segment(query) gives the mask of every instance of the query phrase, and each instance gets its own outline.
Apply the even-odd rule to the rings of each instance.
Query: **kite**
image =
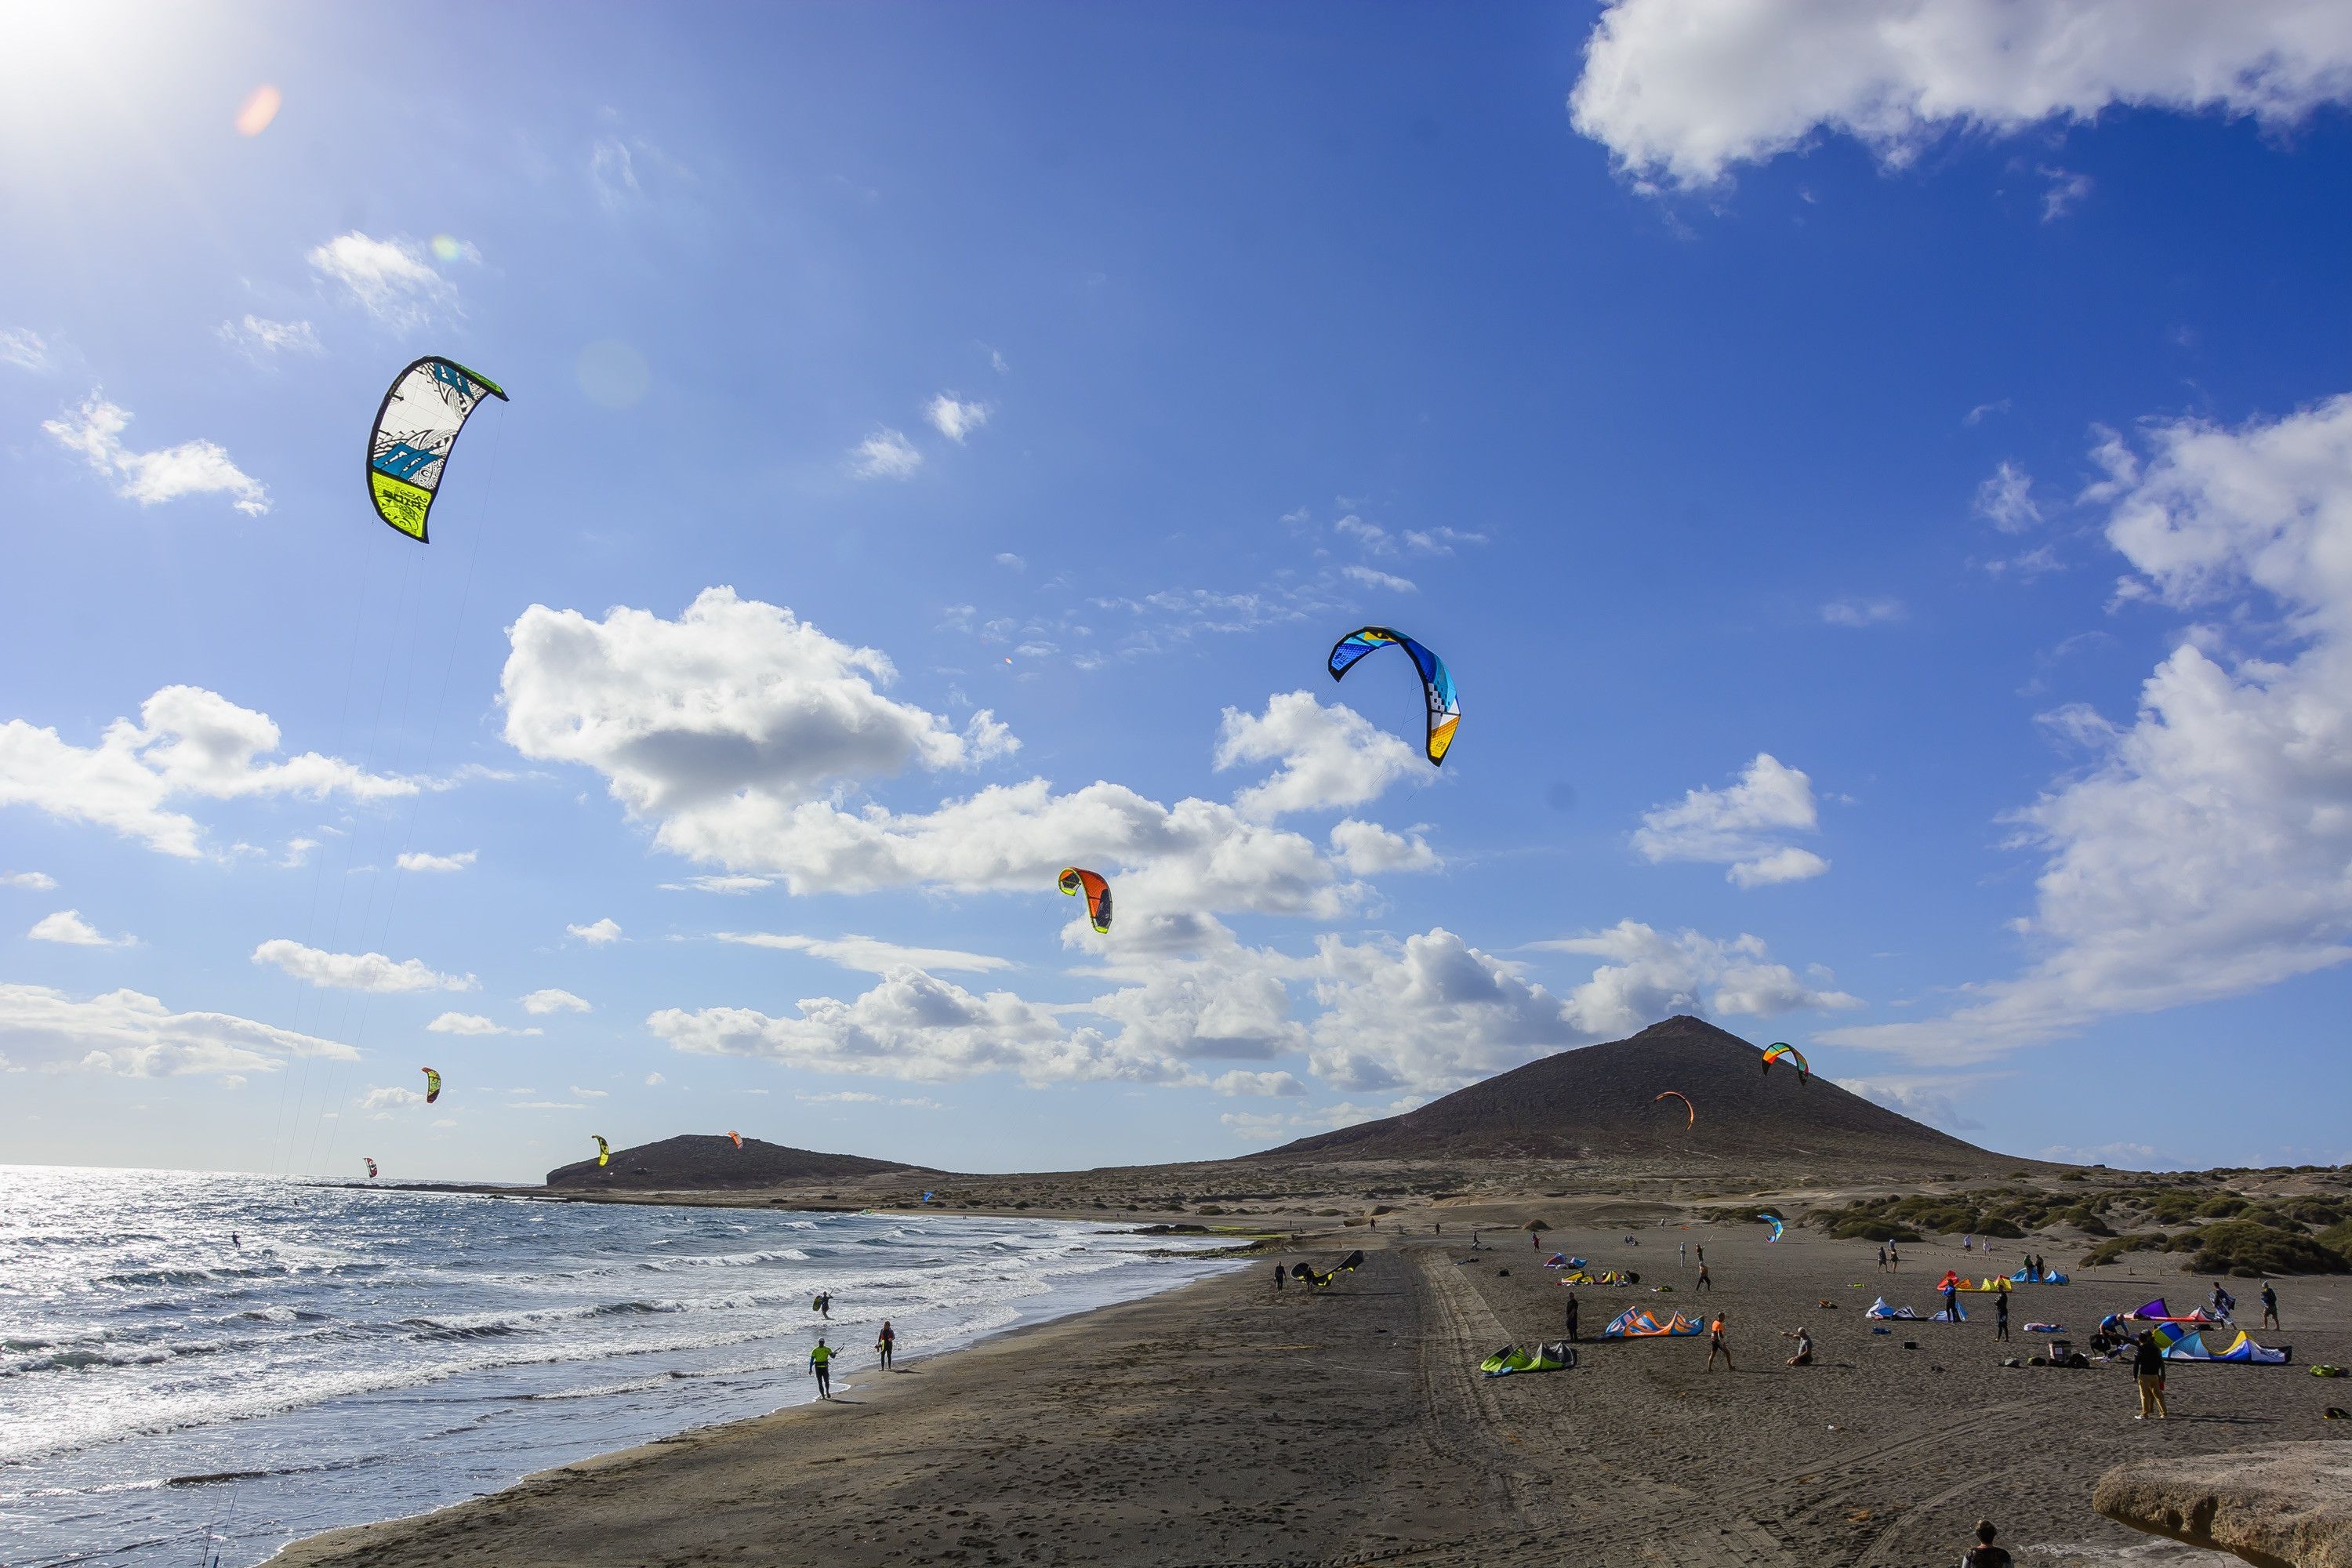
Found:
[[[1520,1351],[1514,1345],[1507,1345],[1481,1361],[1480,1369],[1486,1377],[1497,1377],[1517,1373],[1536,1373],[1572,1368],[1578,1364],[1577,1349],[1566,1341],[1542,1342],[1533,1352]]]
[[[1112,918],[1112,899],[1108,882],[1097,872],[1066,866],[1059,873],[1058,885],[1064,895],[1077,896],[1083,890],[1093,929],[1099,934],[1108,934]]]
[[[1422,644],[1402,634],[1382,626],[1365,626],[1350,633],[1333,645],[1327,664],[1334,681],[1341,679],[1359,660],[1380,647],[1392,645],[1402,647],[1411,657],[1423,682],[1428,715],[1426,754],[1433,765],[1441,765],[1452,743],[1461,711],[1454,681],[1442,659]]]
[[[1775,1243],[1781,1238],[1784,1227],[1784,1221],[1779,1216],[1768,1214],[1758,1216],[1771,1227],[1771,1234],[1767,1243]]]
[[[478,374],[444,357],[427,355],[406,367],[388,388],[371,431],[367,475],[376,512],[390,527],[421,543],[427,542],[427,518],[457,437],[478,402],[486,395],[508,400],[502,389]]]
[[[740,1132],[731,1130],[726,1134],[732,1142],[736,1149],[740,1151],[743,1144],[743,1140]]]
[[[592,1137],[598,1146],[599,1152],[596,1163],[601,1167],[609,1164],[610,1155],[609,1144],[604,1137],[592,1134]]]
[[[1702,1325],[1677,1311],[1663,1316],[1651,1309],[1629,1308],[1603,1329],[1600,1337],[1606,1339],[1695,1336],[1705,1331]]]
[[[436,1100],[442,1088],[441,1075],[436,1069],[426,1067],[421,1069],[426,1081],[425,1103],[432,1104]]]
[[[378,1168],[376,1163],[370,1157],[363,1156],[363,1160],[366,1165],[369,1178],[373,1180],[378,1176]]]
[[[927,1205],[932,1201],[934,1195],[931,1191],[926,1191],[921,1195],[920,1202]]]
[[[1654,1100],[1654,1104],[1670,1098],[1681,1100],[1685,1104],[1688,1116],[1686,1131],[1695,1127],[1696,1114],[1695,1107],[1686,1096],[1678,1091],[1669,1090],[1659,1093]]]
[[[1801,1087],[1810,1082],[1810,1068],[1804,1058],[1795,1047],[1785,1043],[1775,1043],[1765,1049],[1761,1057],[1762,1070],[1768,1074],[1776,1061],[1784,1059],[1793,1063],[1800,1076]]]

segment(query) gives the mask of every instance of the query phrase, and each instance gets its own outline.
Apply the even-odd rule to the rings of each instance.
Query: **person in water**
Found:
[[[809,1364],[816,1382],[821,1400],[830,1400],[829,1368],[834,1352],[821,1336],[810,1353]]]
[[[1799,1330],[1792,1331],[1782,1331],[1782,1337],[1794,1339],[1797,1342],[1795,1353],[1788,1358],[1785,1364],[1793,1367],[1812,1365],[1814,1355],[1814,1343],[1806,1326],[1801,1325]]]
[[[881,1370],[887,1372],[891,1370],[895,1347],[895,1333],[890,1322],[886,1319],[878,1332],[876,1344]]]
[[[1976,1544],[1965,1552],[1959,1568],[2013,1568],[2013,1560],[2010,1552],[1993,1544],[1998,1532],[1996,1527],[1988,1521],[1980,1520],[1974,1528]]]

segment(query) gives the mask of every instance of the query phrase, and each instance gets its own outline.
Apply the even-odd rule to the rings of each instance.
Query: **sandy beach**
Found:
[[[2282,1291],[2294,1366],[2174,1368],[2171,1421],[2137,1423],[2126,1371],[2001,1367],[2038,1348],[2024,1322],[2055,1320],[2079,1342],[2101,1316],[2158,1294],[2201,1300],[2204,1285],[2161,1264],[2084,1271],[2071,1287],[2021,1287],[2011,1346],[1995,1345],[1989,1300],[1968,1324],[1898,1323],[1879,1336],[1862,1314],[1876,1294],[1931,1312],[1935,1279],[1983,1258],[1938,1242],[1906,1247],[1900,1276],[1877,1275],[1873,1246],[1800,1233],[1768,1246],[1761,1226],[1670,1226],[1615,1204],[1529,1247],[1525,1231],[1489,1231],[1486,1249],[1468,1249],[1468,1213],[1380,1231],[1338,1231],[1276,1257],[1327,1264],[1360,1241],[1369,1261],[1323,1292],[1274,1288],[1268,1260],[1162,1295],[846,1379],[839,1401],[714,1428],[530,1478],[506,1491],[420,1518],[340,1531],[290,1546],[278,1564],[544,1563],[1405,1563],[1905,1564],[1955,1558],[1973,1521],[1991,1516],[2008,1545],[2037,1564],[2215,1563],[2230,1560],[2152,1542],[2091,1512],[2092,1485],[2115,1462],[2333,1435],[2319,1418],[2332,1387],[2305,1375],[2310,1362],[2352,1360],[2346,1280],[2290,1279]],[[1739,1370],[1706,1372],[1705,1339],[1585,1344],[1576,1371],[1485,1380],[1475,1363],[1501,1344],[1559,1337],[1567,1290],[1540,1265],[1557,1248],[1643,1276],[1639,1287],[1580,1289],[1587,1340],[1626,1305],[1723,1310]],[[1790,1369],[1782,1331],[1804,1324],[1819,1342],[1818,1365]],[[1705,1247],[1717,1289],[1695,1298],[1696,1261],[1677,1267],[1679,1243]]]

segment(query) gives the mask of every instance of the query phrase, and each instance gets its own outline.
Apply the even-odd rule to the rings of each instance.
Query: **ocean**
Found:
[[[804,1359],[819,1331],[844,1353],[835,1378],[871,1366],[875,1331],[888,1318],[903,1356],[920,1357],[1006,1329],[1150,1293],[1230,1265],[1150,1254],[1183,1243],[1078,1222],[600,1205],[320,1184],[274,1176],[0,1166],[0,1565],[125,1564],[239,1568],[318,1531],[418,1512],[495,1489],[527,1473],[715,1422],[763,1414],[813,1396]],[[820,1289],[835,1296],[829,1322],[810,1307]]]

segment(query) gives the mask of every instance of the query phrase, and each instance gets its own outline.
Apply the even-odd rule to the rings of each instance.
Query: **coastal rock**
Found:
[[[2263,1568],[2352,1568],[2352,1444],[2304,1441],[2190,1458],[2135,1460],[2109,1469],[2097,1482],[2093,1504],[2101,1514],[2142,1531],[2201,1547],[2227,1551]]]

